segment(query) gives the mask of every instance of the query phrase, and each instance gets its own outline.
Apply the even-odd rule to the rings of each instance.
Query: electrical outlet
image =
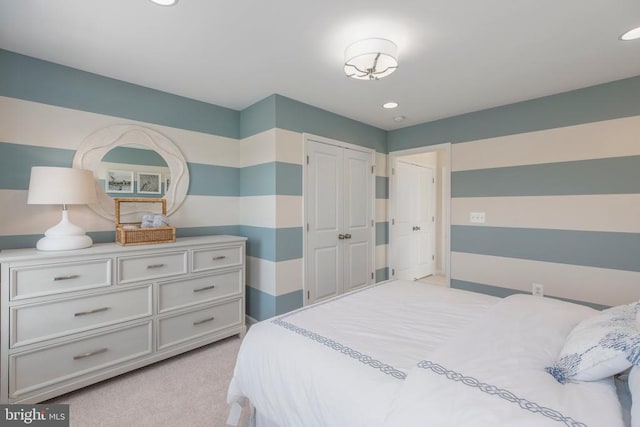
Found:
[[[544,295],[544,288],[543,284],[536,283],[532,283],[532,295],[535,296],[543,297]]]
[[[485,212],[470,212],[470,222],[473,223],[485,223]]]

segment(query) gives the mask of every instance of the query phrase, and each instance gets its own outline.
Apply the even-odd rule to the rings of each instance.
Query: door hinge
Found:
[[[393,217],[391,221],[392,225],[395,225],[395,220]]]
[[[371,279],[374,279],[374,272],[372,272],[371,275]]]
[[[372,218],[371,223],[371,227],[375,226],[374,225],[374,221]]]
[[[432,178],[432,183],[436,184],[435,183],[435,178]]]
[[[432,222],[435,222],[435,218],[436,217],[432,216]]]
[[[395,275],[395,269],[392,269],[391,272],[391,276],[394,277]]]
[[[371,168],[371,173],[374,174],[375,172],[374,173],[375,169],[375,166],[372,165]]]
[[[310,292],[311,291],[307,290],[307,299],[310,299]]]
[[[435,255],[432,255],[432,260],[435,260]]]
[[[306,163],[307,165],[310,164],[310,158],[308,154],[306,157]]]
[[[308,222],[306,225],[306,231],[309,232],[310,230],[310,226]]]

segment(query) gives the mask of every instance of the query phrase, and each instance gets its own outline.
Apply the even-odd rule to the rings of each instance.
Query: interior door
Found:
[[[342,169],[342,149],[338,147],[309,140],[307,147],[307,152],[310,159],[306,172],[305,195],[307,214],[307,225],[306,276],[307,300],[320,300],[334,296],[341,292],[343,288],[342,280],[343,276],[342,266],[343,250],[342,240],[338,238],[342,231],[343,224],[342,205],[343,174]]]
[[[344,192],[343,197],[344,237],[343,241],[344,255],[343,291],[348,291],[371,282],[372,265],[371,219],[370,198],[372,193],[371,184],[371,156],[367,153],[349,149],[343,149]]]
[[[373,257],[374,244],[373,225],[373,185],[372,154],[366,152],[311,140],[307,140],[307,165],[305,173],[305,203],[307,227],[305,250],[306,303],[317,302],[373,282],[374,278]]]
[[[433,274],[435,269],[435,189],[434,170],[429,167],[417,165],[398,160],[394,167],[394,181],[395,203],[392,224],[394,236],[394,244],[393,265],[396,279],[412,280]]]

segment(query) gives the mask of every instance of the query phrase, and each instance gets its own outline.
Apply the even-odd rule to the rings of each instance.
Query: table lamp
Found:
[[[44,251],[73,250],[92,246],[92,239],[86,235],[84,230],[70,222],[67,208],[68,204],[85,204],[95,202],[96,196],[93,172],[89,170],[59,167],[32,167],[28,193],[28,204],[62,204],[62,220],[56,225],[47,230],[44,237],[37,242],[37,249]]]

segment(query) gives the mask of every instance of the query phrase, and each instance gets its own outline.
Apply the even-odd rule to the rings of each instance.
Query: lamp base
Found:
[[[81,236],[46,236],[40,239],[37,243],[36,248],[42,251],[59,251],[80,249],[90,247],[93,243],[91,238],[85,234]]]

